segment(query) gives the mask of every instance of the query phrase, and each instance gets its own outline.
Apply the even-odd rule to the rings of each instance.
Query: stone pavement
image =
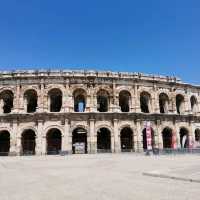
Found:
[[[150,156],[138,155],[130,153],[124,153],[122,154],[103,154],[81,155],[55,156],[0,157],[0,200],[65,200],[63,199],[78,200],[82,199],[85,200],[148,200],[152,199],[165,200],[191,200],[200,200],[200,183],[181,180],[171,179],[170,176],[175,177],[200,180],[200,155],[158,156]],[[170,177],[161,178],[156,175],[168,176]],[[153,176],[146,176],[145,173]]]

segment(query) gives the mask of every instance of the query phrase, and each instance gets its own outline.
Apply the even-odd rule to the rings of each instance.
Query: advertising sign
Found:
[[[147,122],[146,125],[146,134],[147,146],[147,150],[152,150],[152,135],[151,126],[150,122]]]
[[[172,144],[171,148],[173,149],[176,149],[177,148],[176,141],[176,132],[174,130],[172,133],[172,141],[171,146]]]

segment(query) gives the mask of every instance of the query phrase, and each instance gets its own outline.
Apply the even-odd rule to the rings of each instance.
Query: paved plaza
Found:
[[[165,156],[147,156],[128,153],[122,154],[99,154],[55,156],[0,157],[0,200],[7,200],[76,200],[148,200],[152,199],[165,200],[191,200],[200,200],[200,155],[187,155]]]

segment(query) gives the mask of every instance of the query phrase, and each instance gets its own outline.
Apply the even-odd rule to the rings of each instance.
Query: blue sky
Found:
[[[151,73],[166,75],[175,75],[181,77],[185,82],[200,84],[200,0],[82,0],[0,0],[0,70],[47,68],[60,69],[64,68],[124,71]]]

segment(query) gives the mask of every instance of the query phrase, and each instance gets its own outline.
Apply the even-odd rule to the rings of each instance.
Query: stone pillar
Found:
[[[68,106],[68,111],[70,112],[74,112],[74,99],[73,95],[70,91],[70,87],[69,89],[68,96],[68,102],[67,100]]]
[[[134,92],[134,99],[135,111],[136,113],[140,113],[141,112],[140,105],[140,96],[138,91],[138,87],[140,86],[135,85]]]
[[[36,143],[36,147],[35,149],[36,155],[41,155],[46,153],[47,152],[43,149],[45,147],[45,145],[46,144],[43,144],[43,121],[44,120],[38,120],[37,132]]]
[[[180,136],[179,132],[180,132],[179,128],[178,123],[176,120],[174,126],[175,124],[175,127],[173,131],[175,132],[176,136],[176,144],[177,148],[181,148],[180,140]]]
[[[3,114],[3,109],[4,103],[3,99],[0,99],[0,114]]]
[[[64,131],[62,139],[62,151],[66,151],[70,153],[72,152],[71,145],[70,147],[69,140],[69,123],[68,119],[65,119]]]
[[[187,96],[185,96],[185,103],[184,101],[185,112],[183,113],[187,114],[190,114],[192,111],[190,100],[190,98],[187,94]]]
[[[160,109],[159,106],[160,108],[159,103],[159,97],[158,96],[156,87],[154,88],[153,101],[152,102],[154,106],[153,105],[154,109],[153,107],[152,112],[156,113],[160,113]]]
[[[171,104],[171,108],[170,112],[176,114],[177,113],[176,102],[176,94],[174,93],[172,93]]]
[[[16,94],[14,94],[13,105],[13,113],[18,113],[20,109],[20,104],[19,99],[20,101],[19,97],[20,99],[20,84],[18,79],[17,81],[16,90]]]
[[[163,145],[162,130],[162,122],[159,120],[157,120],[156,128],[156,132],[154,132],[155,143],[155,147],[161,149],[163,149]]]
[[[133,147],[133,151],[135,152],[139,152],[139,143],[138,139],[139,139],[137,131],[137,128],[135,127],[136,128],[132,127],[131,128],[133,131],[133,140],[132,138],[133,142],[132,140]]]
[[[120,144],[120,140],[119,136],[120,132],[119,134],[118,121],[118,119],[114,119],[113,121],[114,127],[114,152],[118,153],[119,152],[121,151]]]
[[[98,112],[97,107],[97,96],[94,92],[93,99],[93,112]]]
[[[136,151],[139,152],[143,152],[143,141],[142,134],[141,121],[142,120],[138,119],[136,121],[136,128],[137,142],[137,147]]]
[[[10,153],[8,154],[13,155],[19,155],[19,152],[17,148],[17,138],[18,124],[17,120],[13,120],[12,125],[12,132],[10,134]]]
[[[22,94],[21,89],[19,89],[19,95],[18,99],[19,105],[19,111],[18,109],[19,113],[23,113],[24,111],[24,101],[23,92]]]
[[[135,112],[135,94],[132,88],[130,92],[131,96],[129,102],[130,112]]]
[[[95,137],[96,133],[95,135],[95,120],[93,119],[89,119],[89,127],[90,141],[89,139],[90,145],[89,143],[90,147],[90,152],[88,153],[97,153],[97,137]]]
[[[27,98],[25,96],[23,99],[23,112],[26,113],[27,111]]]
[[[194,122],[190,121],[188,126],[189,134],[189,148],[193,148],[195,139],[195,133],[194,135],[195,131],[195,127],[191,124],[194,124]]]
[[[44,92],[44,87],[43,78],[41,81],[40,87],[40,91],[38,97],[38,103],[37,112],[43,112],[44,110],[44,102],[45,104],[44,99],[44,94],[45,90]]]
[[[114,129],[112,133],[111,131],[111,152],[114,153],[115,151],[115,140]]]
[[[21,139],[21,132],[20,134],[18,127],[18,123],[17,126],[16,125],[14,126],[17,127],[16,134],[16,151],[17,155],[21,155],[22,150]]]

